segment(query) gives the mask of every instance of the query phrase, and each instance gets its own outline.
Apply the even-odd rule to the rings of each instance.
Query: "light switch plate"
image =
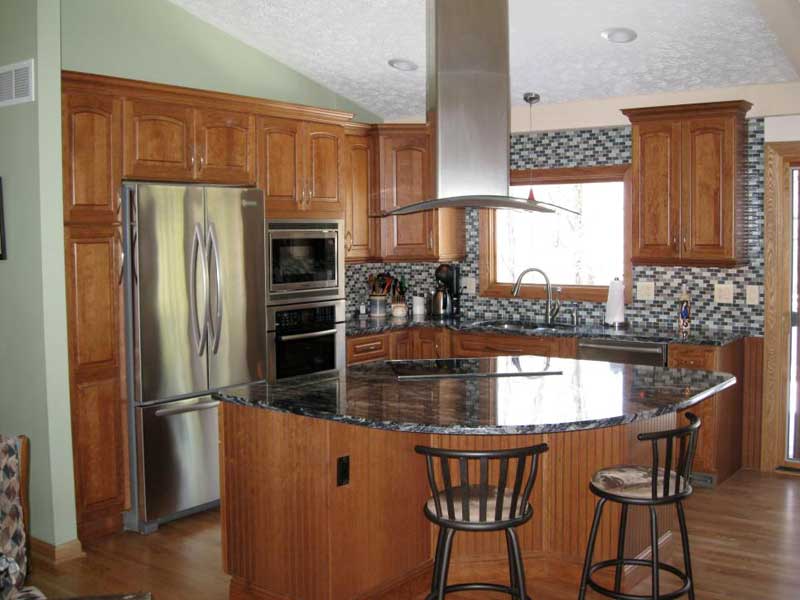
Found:
[[[638,281],[636,287],[636,295],[638,300],[650,301],[654,300],[655,292],[655,283],[652,281]]]
[[[730,283],[726,284],[716,283],[714,289],[714,299],[716,303],[722,303],[729,304],[733,303],[734,289],[734,285]]]
[[[464,277],[461,279],[463,291],[467,294],[475,295],[476,291],[476,279],[473,277]]]
[[[756,285],[746,285],[746,303],[749,305],[758,305],[760,302],[760,286]]]

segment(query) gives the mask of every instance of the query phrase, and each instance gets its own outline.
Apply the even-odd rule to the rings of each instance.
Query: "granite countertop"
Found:
[[[674,329],[651,326],[634,326],[624,329],[617,329],[594,325],[565,326],[544,330],[525,329],[521,330],[505,330],[486,324],[486,320],[476,320],[460,318],[450,318],[414,317],[410,316],[406,319],[380,318],[350,318],[346,324],[346,333],[348,337],[381,333],[387,331],[412,327],[445,327],[455,331],[551,337],[600,338],[682,344],[722,346],[752,334],[745,329],[725,329],[693,327],[686,336]]]
[[[393,361],[379,361],[352,366],[339,376],[318,376],[271,385],[260,383],[220,390],[214,395],[218,399],[247,406],[387,430],[423,433],[484,435],[501,434],[532,434],[602,428],[654,417],[686,408],[734,384],[735,377],[724,373],[531,356],[477,359],[453,359],[398,362],[430,370],[464,371],[457,361],[475,371],[542,372],[548,375],[425,379],[399,380]]]

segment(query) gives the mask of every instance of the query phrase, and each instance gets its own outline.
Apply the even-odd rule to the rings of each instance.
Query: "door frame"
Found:
[[[787,425],[787,397],[789,381],[790,337],[784,334],[791,326],[792,244],[792,222],[791,167],[800,165],[800,142],[776,142],[765,144],[764,201],[764,255],[765,259],[764,298],[764,330],[762,436],[760,467],[762,471],[772,471],[780,467],[799,468],[800,463],[786,461]]]

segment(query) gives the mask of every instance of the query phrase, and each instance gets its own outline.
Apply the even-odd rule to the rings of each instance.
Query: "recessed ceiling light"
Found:
[[[637,37],[637,33],[632,29],[620,27],[612,27],[601,32],[601,36],[609,42],[617,44],[623,44],[633,42]]]
[[[395,69],[402,71],[414,71],[418,69],[418,65],[414,62],[410,60],[401,58],[393,58],[388,61],[389,66]]]

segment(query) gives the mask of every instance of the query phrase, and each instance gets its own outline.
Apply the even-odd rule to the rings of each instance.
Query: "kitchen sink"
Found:
[[[574,326],[570,324],[556,323],[548,325],[540,322],[513,320],[487,320],[485,321],[479,321],[475,323],[476,326],[485,327],[502,331],[529,331],[533,332],[538,331],[544,332],[574,329]]]

